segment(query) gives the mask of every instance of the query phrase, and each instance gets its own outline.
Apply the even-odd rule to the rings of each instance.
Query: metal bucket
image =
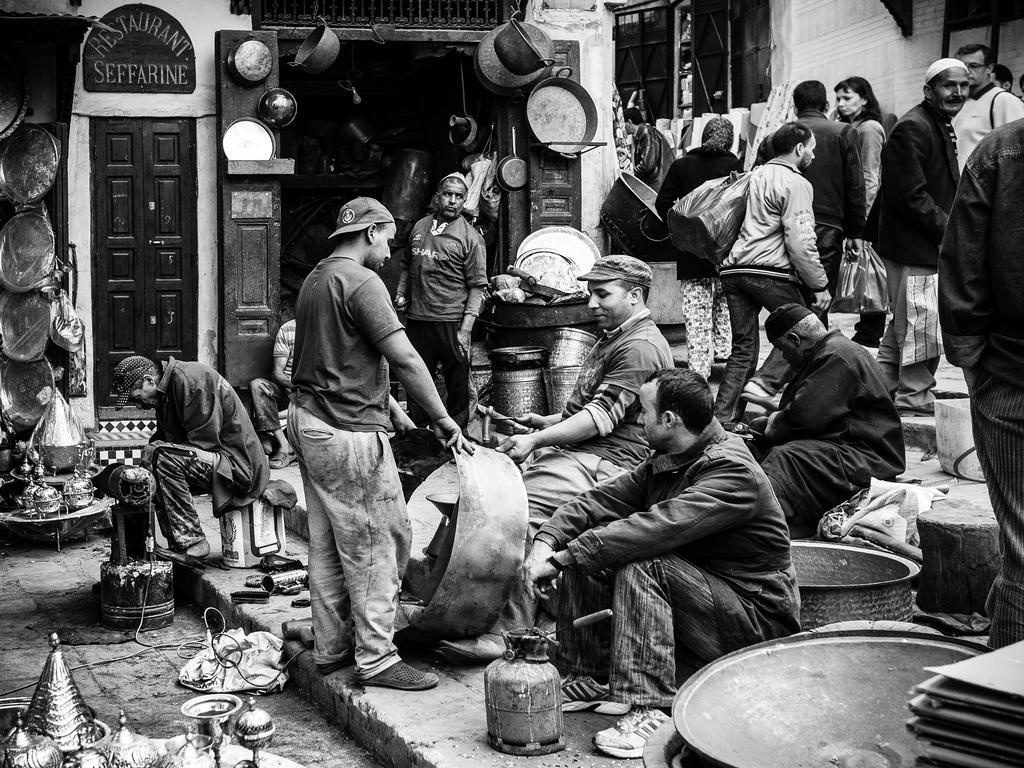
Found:
[[[819,542],[793,541],[791,547],[791,554],[796,572],[801,598],[801,625],[805,630],[845,621],[862,620],[911,621],[914,603],[909,580],[919,573],[920,567],[912,561],[889,553],[857,547]]]
[[[547,352],[544,346],[511,346],[492,349],[489,354],[493,370],[510,370],[539,369],[543,367],[547,358]]]
[[[492,375],[492,405],[497,412],[510,417],[517,417],[528,413],[547,414],[544,373],[539,367],[519,370],[493,370]]]
[[[552,335],[548,350],[548,366],[552,369],[582,365],[591,349],[598,340],[596,336],[585,331],[573,328],[560,328]]]
[[[431,187],[435,166],[435,159],[432,153],[421,150],[402,148],[395,151],[383,195],[382,201],[386,208],[397,218],[412,221],[418,220],[425,212],[431,193]]]
[[[613,185],[600,208],[600,218],[625,253],[645,261],[675,261],[679,253],[669,241],[667,227],[658,215],[654,206],[657,193],[633,175],[624,171]]]
[[[552,368],[544,371],[544,377],[548,406],[547,414],[561,413],[574,389],[582,367],[577,365]]]

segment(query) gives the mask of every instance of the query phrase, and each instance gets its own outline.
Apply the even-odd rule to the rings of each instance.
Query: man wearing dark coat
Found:
[[[835,330],[828,331],[810,310],[799,304],[787,304],[774,311],[765,322],[766,335],[792,367],[796,375],[784,391],[778,412],[751,422],[751,428],[764,436],[757,446],[762,465],[785,512],[793,538],[812,535],[822,514],[869,485],[872,477],[890,480],[906,469],[902,425],[886,388],[882,374],[870,353]]]
[[[212,493],[214,515],[219,516],[230,510],[246,506],[260,497],[269,481],[269,463],[246,409],[230,384],[212,368],[200,362],[184,362],[169,358],[161,367],[144,356],[131,356],[121,361],[115,369],[112,382],[118,409],[131,402],[139,408],[156,408],[157,427],[143,455],[143,462],[149,465],[156,481],[155,504],[158,522],[172,552],[203,558],[210,554],[210,547],[201,526],[192,496],[193,492]]]

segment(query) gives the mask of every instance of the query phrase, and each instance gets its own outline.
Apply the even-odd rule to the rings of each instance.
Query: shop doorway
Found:
[[[95,366],[96,406],[113,406],[112,371],[123,358],[141,354],[153,359],[197,359],[197,274],[195,121],[191,119],[91,119],[91,125],[93,192],[92,209],[93,319],[95,331]]]

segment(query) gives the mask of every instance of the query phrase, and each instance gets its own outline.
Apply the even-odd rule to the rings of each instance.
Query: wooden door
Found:
[[[771,43],[770,0],[732,0],[730,8],[732,105],[748,106],[752,103],[766,101],[771,90],[770,67]]]
[[[694,0],[692,33],[694,66],[693,71],[693,115],[698,116],[706,112],[724,113],[728,111],[727,87],[729,79],[728,42],[728,0]]]
[[[115,366],[126,357],[140,354],[159,361],[171,357],[195,361],[197,354],[197,263],[195,125],[193,120],[95,119],[91,119],[93,190],[93,320],[96,344],[96,397],[98,407],[112,404],[111,378]]]

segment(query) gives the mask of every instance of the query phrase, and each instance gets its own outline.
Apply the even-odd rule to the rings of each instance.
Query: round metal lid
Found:
[[[6,54],[0,52],[0,140],[7,138],[18,126],[25,116],[29,102],[29,93],[21,65]]]
[[[805,633],[781,640],[762,643],[724,656],[698,671],[681,686],[673,705],[673,721],[683,740],[712,765],[734,768],[816,768],[838,765],[890,768],[913,765],[918,752],[915,736],[906,730],[908,691],[931,675],[924,668],[963,660],[985,651],[984,647],[963,640],[905,632],[855,632]]]
[[[252,39],[244,41],[235,50],[233,54],[233,65],[238,78],[245,84],[254,85],[264,81],[272,71],[273,62],[272,55],[268,47],[262,41]]]
[[[43,389],[54,386],[53,370],[49,362],[45,359],[31,362],[0,361],[0,402],[4,415],[12,424],[17,432],[35,427],[41,417],[45,407],[38,396]]]
[[[233,122],[225,131],[222,141],[222,147],[228,160],[270,160],[275,156],[276,144],[272,131],[265,124],[258,120],[251,118],[242,118]]]
[[[0,147],[0,192],[18,204],[29,204],[40,200],[51,188],[56,178],[60,156],[60,152],[56,138],[40,126],[25,124],[18,128]]]
[[[0,282],[6,290],[14,292],[25,292],[42,286],[50,280],[55,266],[55,245],[54,232],[46,215],[37,210],[27,210],[16,214],[9,219],[0,230]]]
[[[517,261],[530,252],[543,250],[559,254],[573,262],[576,266],[578,276],[590,271],[601,254],[597,246],[586,234],[575,228],[566,226],[549,226],[537,230],[523,239],[517,251]]]
[[[49,336],[50,320],[50,301],[37,291],[26,293],[3,293],[0,297],[0,336],[3,352],[9,359],[24,362],[39,360],[43,357]]]

